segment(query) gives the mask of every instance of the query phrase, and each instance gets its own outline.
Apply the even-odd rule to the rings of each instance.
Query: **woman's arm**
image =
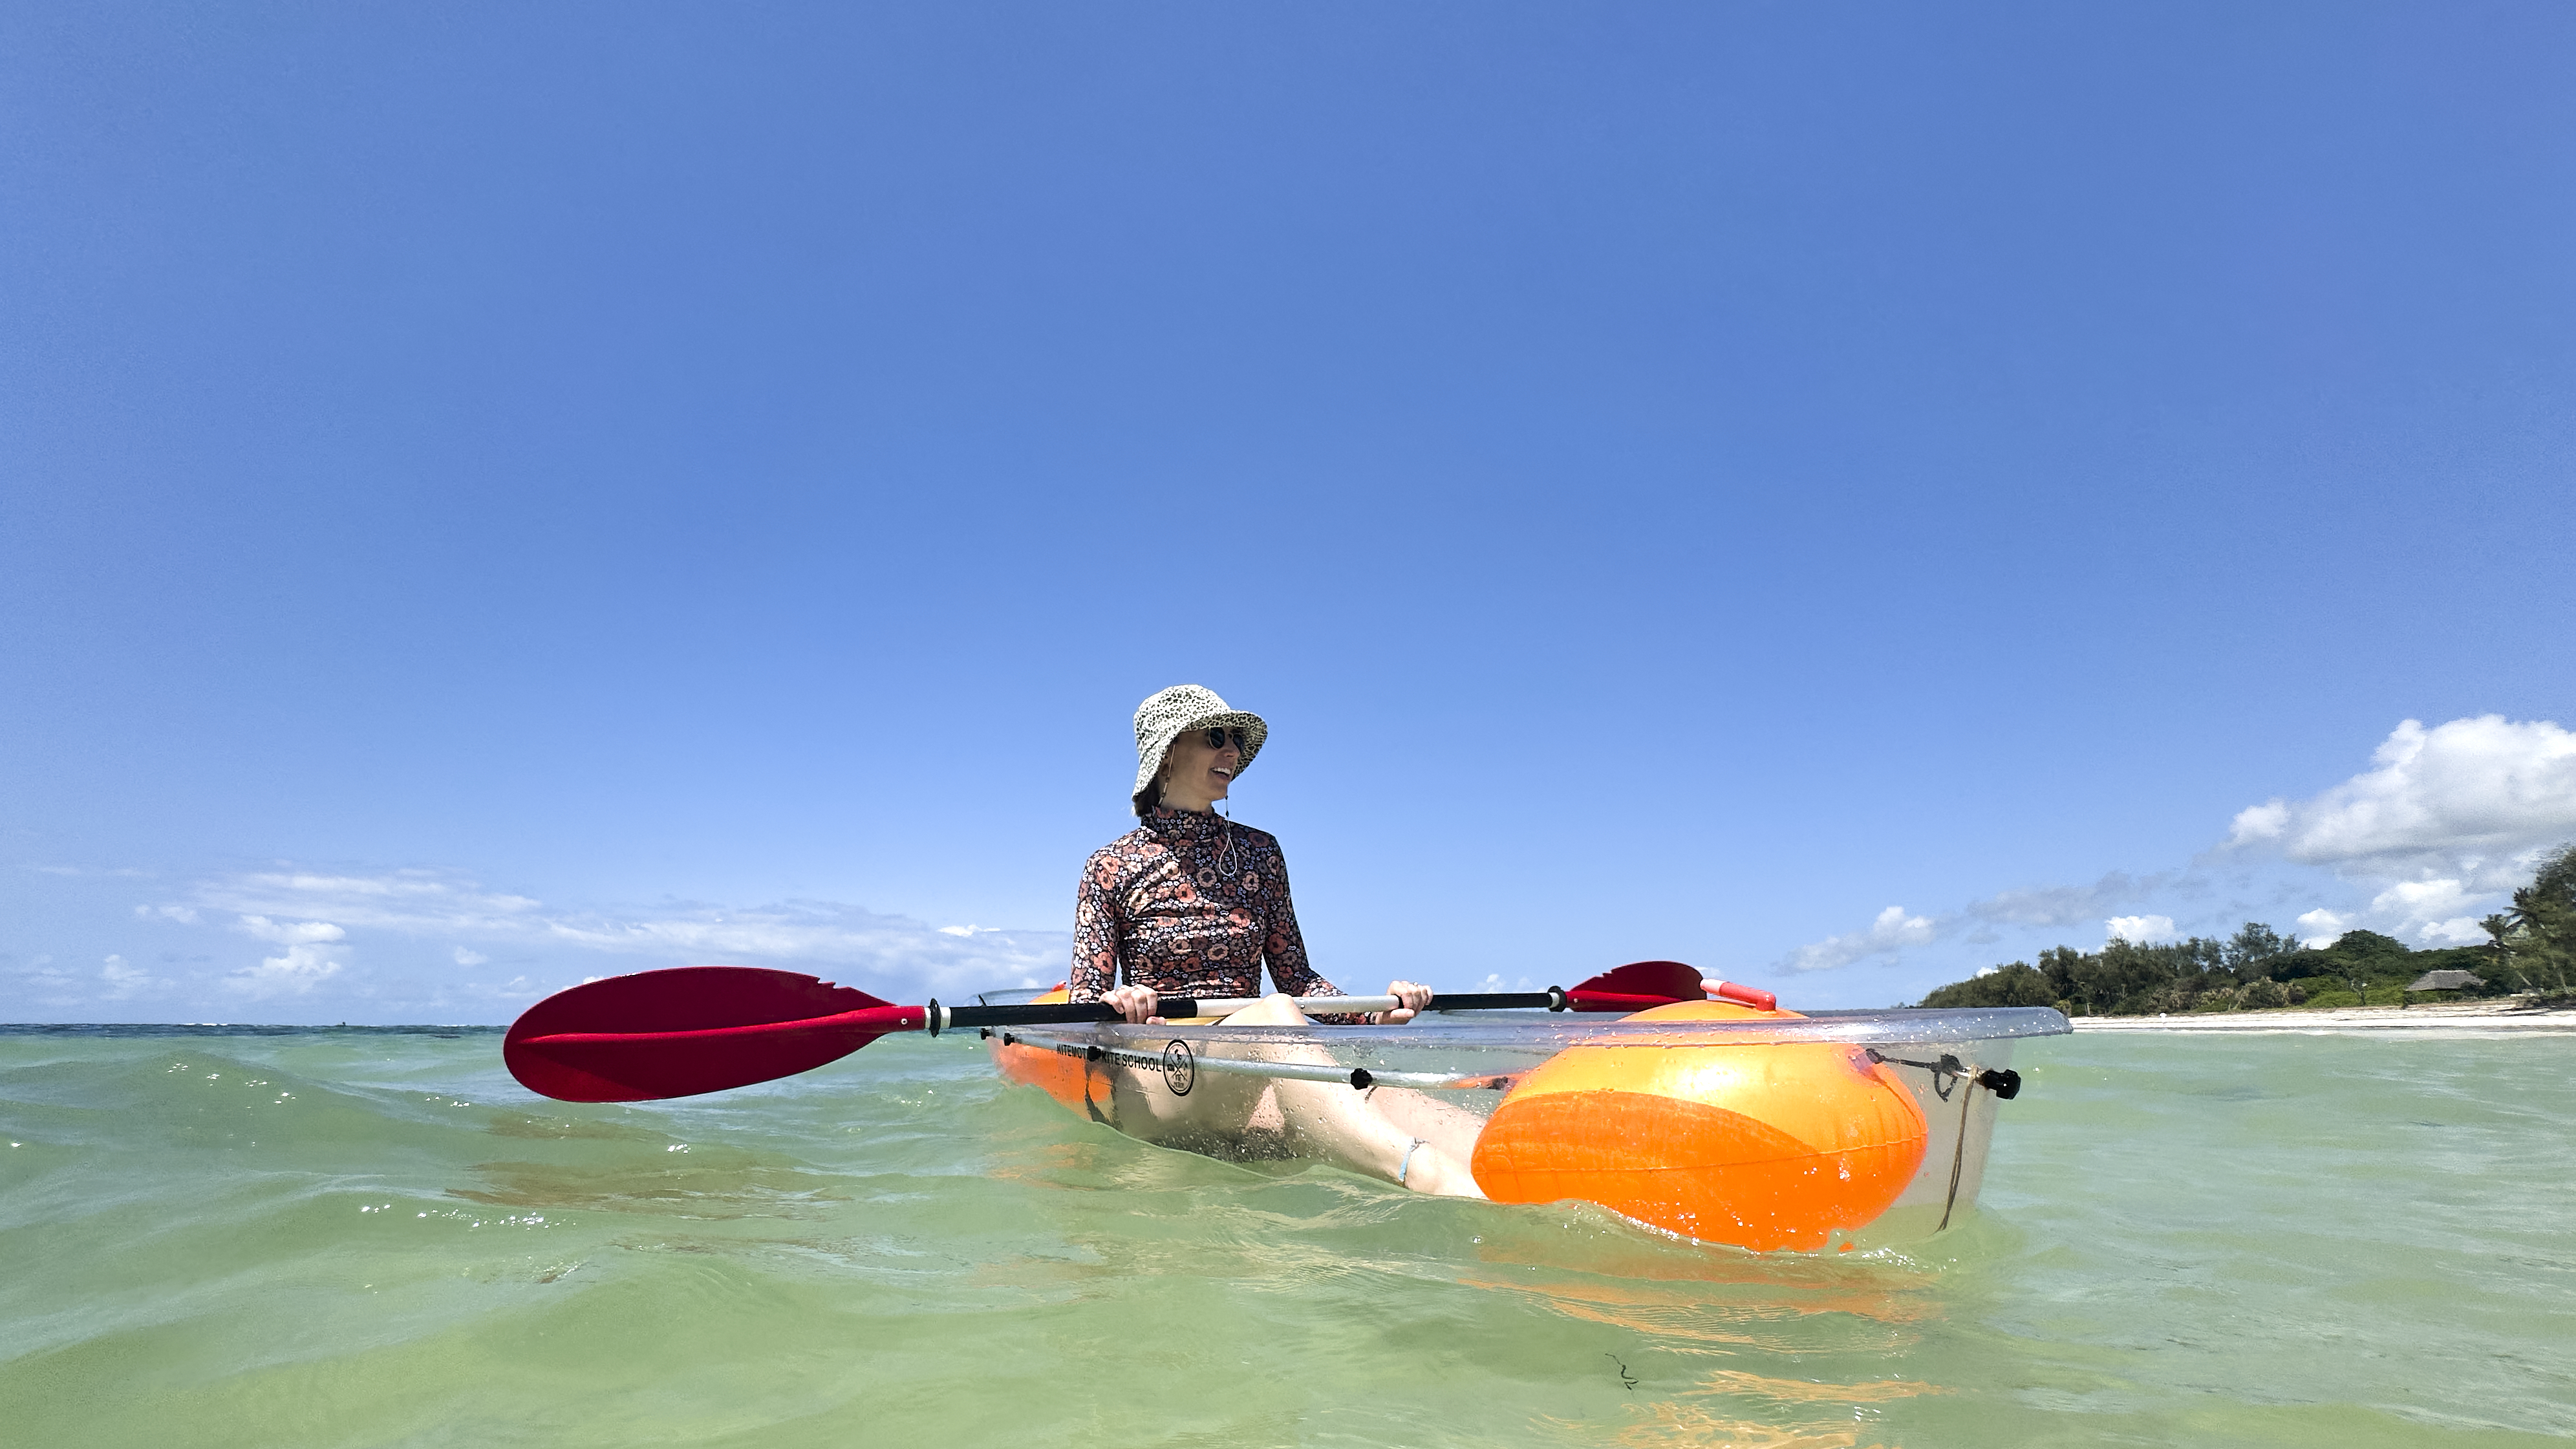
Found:
[[[1270,916],[1264,954],[1277,989],[1294,996],[1341,995],[1340,989],[1314,971],[1308,959],[1288,885],[1283,856],[1275,854],[1267,866],[1277,887],[1276,901]],[[1433,992],[1417,983],[1399,980],[1390,983],[1387,993],[1398,997],[1406,1004],[1394,1011],[1361,1015],[1324,1013],[1313,1019],[1341,1024],[1400,1023],[1409,1021],[1432,1000]]]
[[[1120,861],[1113,850],[1103,850],[1088,862],[1078,889],[1073,957],[1067,983],[1069,1000],[1076,1002],[1104,1001],[1136,1023],[1158,1022],[1158,992],[1140,985],[1118,986],[1119,942],[1126,930],[1124,915],[1118,903],[1125,883]]]
[[[1341,990],[1314,970],[1309,960],[1296,915],[1282,854],[1273,851],[1263,868],[1276,889],[1267,914],[1263,957],[1276,988],[1291,996],[1341,996]],[[1320,1013],[1313,1020],[1336,1024],[1362,1024],[1367,1018],[1352,1014]]]
[[[1073,950],[1068,983],[1070,1001],[1094,1002],[1117,984],[1117,941],[1121,933],[1115,889],[1116,865],[1102,854],[1087,863],[1078,887]]]
[[[1341,995],[1340,989],[1318,974],[1310,963],[1297,919],[1282,856],[1274,855],[1263,867],[1276,888],[1267,913],[1263,957],[1277,990],[1292,996]]]

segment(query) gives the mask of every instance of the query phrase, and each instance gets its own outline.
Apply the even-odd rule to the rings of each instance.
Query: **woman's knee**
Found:
[[[1222,1025],[1293,1025],[1306,1023],[1308,1019],[1296,1005],[1294,999],[1284,993],[1275,993],[1224,1018]]]

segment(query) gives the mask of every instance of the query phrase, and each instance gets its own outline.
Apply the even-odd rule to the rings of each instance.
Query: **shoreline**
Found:
[[[2288,1008],[2150,1016],[2070,1017],[2076,1032],[2121,1032],[2125,1031],[2298,1033],[2411,1031],[2447,1029],[2520,1034],[2576,1034],[2576,1006],[2516,1007],[2494,1002],[2446,1002],[2404,1007],[2382,1006],[2317,1009]]]

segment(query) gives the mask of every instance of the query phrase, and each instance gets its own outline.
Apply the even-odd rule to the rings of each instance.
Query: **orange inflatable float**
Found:
[[[2019,1078],[1942,1054],[1937,1062],[1906,1059],[1942,1051],[1923,1032],[2000,1063],[2011,1036],[2065,1031],[2055,1012],[2022,1012],[2047,1021],[1950,1021],[1963,1013],[1897,1012],[1881,1028],[1888,1055],[1838,1032],[1730,1042],[1728,1032],[1631,1033],[1626,1028],[1660,1023],[1809,1022],[1804,1015],[1718,1000],[1661,1005],[1620,1018],[1617,1033],[1577,1039],[1521,1070],[1489,1077],[1303,1064],[1305,1059],[1219,1061],[1214,1037],[1173,1031],[1034,1029],[994,1034],[993,1052],[1005,1077],[1038,1087],[1074,1112],[1131,1134],[1225,1157],[1299,1155],[1295,1134],[1269,1143],[1192,1140],[1189,1113],[1214,1092],[1192,1090],[1220,1066],[1369,1087],[1502,1088],[1466,1154],[1479,1187],[1498,1203],[1586,1201],[1674,1234],[1761,1251],[1851,1249],[1864,1228],[1883,1237],[1911,1205],[1922,1210],[1896,1231],[1926,1233],[1946,1228],[1959,1201],[1973,1202],[1994,1100],[2017,1091]],[[1943,1162],[1926,1169],[1933,1122],[1937,1112]],[[1921,1096],[1898,1068],[1930,1069]]]
[[[1498,1107],[1476,1141],[1471,1167],[1479,1185],[1496,1201],[1531,1203],[1580,1198],[1679,1234],[1761,1250],[1825,1248],[1833,1232],[1870,1224],[1902,1195],[1922,1162],[1928,1140],[1925,1114],[1895,1072],[1860,1047],[1790,1042],[1759,1046],[1575,1045],[1530,1071]],[[1628,1016],[1629,1022],[1798,1017],[1715,1002],[1674,1004]]]

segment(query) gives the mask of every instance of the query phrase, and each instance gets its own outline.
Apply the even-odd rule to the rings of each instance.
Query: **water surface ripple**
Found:
[[[580,1107],[530,1097],[503,1074],[490,1032],[16,1030],[0,1040],[0,1416],[13,1444],[108,1446],[819,1446],[909,1442],[1158,1445],[2514,1445],[2576,1435],[2576,1039],[2082,1036],[2022,1044],[1980,1215],[1923,1250],[1856,1261],[1756,1256],[1677,1243],[1592,1210],[1427,1201],[1326,1169],[1258,1171],[1136,1145],[995,1079],[971,1043],[893,1039],[807,1077],[692,1102]]]

